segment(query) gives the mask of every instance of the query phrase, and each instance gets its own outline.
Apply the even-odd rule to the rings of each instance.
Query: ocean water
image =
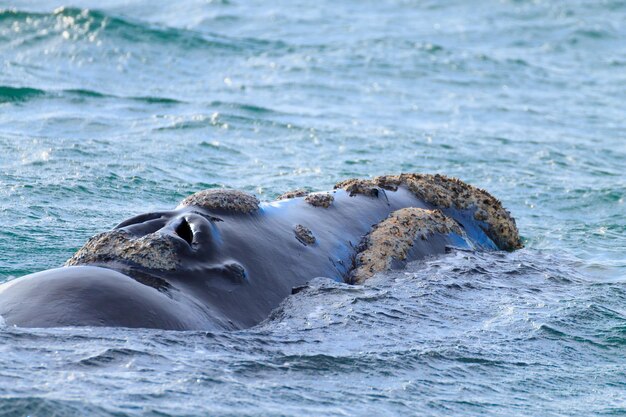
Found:
[[[172,208],[185,196],[201,189],[226,186],[246,190],[268,201],[290,188],[329,189],[340,179],[404,172],[440,173],[458,177],[497,196],[515,217],[527,247],[514,253],[455,253],[410,264],[406,270],[381,274],[362,286],[346,286],[318,278],[308,289],[289,298],[262,324],[246,331],[215,333],[91,328],[57,329],[0,328],[0,414],[10,416],[112,415],[117,416],[293,415],[550,416],[625,415],[626,405],[626,4],[623,0],[517,1],[199,1],[0,1],[0,282],[63,264],[86,239],[141,211]]]

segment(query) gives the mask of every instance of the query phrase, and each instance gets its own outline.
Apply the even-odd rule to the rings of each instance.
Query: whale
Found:
[[[514,218],[498,200],[486,191],[454,178],[441,175],[407,173],[364,179],[350,179],[337,183],[331,191],[311,192],[301,189],[288,192],[271,201],[262,202],[254,195],[231,189],[208,189],[191,194],[174,209],[144,213],[123,221],[111,230],[93,236],[62,266],[13,279],[0,285],[0,313],[6,324],[22,327],[71,327],[78,326],[144,328],[171,330],[235,330],[249,328],[265,320],[284,299],[304,288],[313,279],[321,277],[350,285],[361,285],[382,271],[402,268],[406,263],[459,250],[486,251],[512,251],[523,247]]]

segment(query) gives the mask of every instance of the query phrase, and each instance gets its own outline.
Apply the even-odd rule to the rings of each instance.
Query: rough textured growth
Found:
[[[434,206],[443,208],[474,209],[474,215],[475,219],[486,223],[487,227],[486,233],[498,247],[504,250],[512,250],[521,248],[522,244],[516,224],[509,212],[505,210],[500,202],[486,191],[467,184],[461,180],[440,175],[420,174],[403,174],[399,175],[383,176],[369,180],[357,179],[347,180],[336,184],[335,188],[344,189],[352,194],[352,190],[365,190],[369,187],[378,187],[395,191],[399,186],[403,186],[410,190],[417,197]]]
[[[302,189],[297,189],[295,190],[286,192],[280,195],[277,199],[278,200],[283,200],[306,196],[309,194],[306,190]]]
[[[295,226],[294,231],[296,237],[298,241],[305,245],[311,245],[316,243],[316,239],[311,230],[306,227],[299,224]]]
[[[336,189],[342,189],[348,192],[352,197],[358,194],[370,196],[378,196],[379,190],[381,188],[393,191],[396,191],[399,184],[389,183],[382,180],[389,177],[378,177],[372,180],[362,179],[350,179],[339,182],[333,187]]]
[[[443,234],[455,233],[461,236],[465,236],[465,234],[455,221],[445,216],[440,210],[429,210],[418,208],[404,208],[393,212],[387,219],[376,225],[366,237],[362,246],[363,250],[356,255],[356,266],[350,274],[350,282],[361,283],[378,272],[389,269],[393,260],[404,261],[415,240],[419,238],[425,240],[428,236],[436,233]]]
[[[305,201],[310,204],[316,207],[322,207],[327,208],[331,205],[334,200],[333,194],[325,193],[311,193],[306,196]]]
[[[401,183],[398,175],[384,175],[386,176],[379,177],[369,180],[358,178],[354,178],[342,181],[335,184],[335,189],[340,189],[345,190],[353,196],[359,194],[372,195],[372,191],[381,188],[392,191],[396,191]]]
[[[177,254],[178,250],[173,237],[153,233],[136,239],[121,231],[116,230],[109,232],[102,233],[93,237],[66,262],[64,266],[72,266],[119,260],[129,261],[149,269],[166,270],[175,270],[179,262]]]
[[[348,192],[350,196],[354,196],[358,194],[375,197],[378,197],[379,193],[380,187],[373,185],[370,181],[364,180],[349,180],[335,185],[335,188],[341,188]]]
[[[181,202],[180,206],[200,206],[209,210],[222,210],[243,213],[250,213],[259,209],[259,200],[254,196],[237,190],[212,189],[200,191],[186,198]]]

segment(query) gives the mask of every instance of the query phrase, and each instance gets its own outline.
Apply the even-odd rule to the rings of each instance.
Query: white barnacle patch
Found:
[[[190,206],[198,206],[210,210],[222,210],[241,213],[250,213],[259,210],[259,200],[254,196],[237,190],[221,189],[202,190],[190,196],[189,196],[182,201],[179,207]]]
[[[356,255],[356,266],[350,274],[350,281],[356,283],[362,283],[376,273],[389,269],[394,259],[402,261],[406,259],[408,253],[416,239],[427,239],[430,235],[454,233],[464,237],[465,234],[455,221],[446,216],[440,211],[409,207],[395,211],[386,219],[376,225],[365,239],[363,249]]]
[[[458,179],[441,175],[419,174],[403,174],[397,175],[380,176],[370,180],[354,179],[343,181],[335,185],[335,189],[340,188],[353,194],[367,194],[374,187],[395,191],[400,186],[404,186],[418,198],[432,205],[443,208],[474,209],[474,218],[479,221],[485,222],[488,228],[485,232],[496,244],[500,249],[509,250],[520,249],[522,245],[518,230],[514,219],[498,200],[486,191],[472,186]]]
[[[323,193],[313,193],[309,194],[305,197],[305,201],[310,204],[316,207],[320,207],[327,208],[333,203],[334,199],[333,195],[329,193],[321,192]]]
[[[337,189],[342,189],[349,193],[350,196],[363,195],[373,197],[378,197],[380,188],[382,188],[370,180],[358,179],[349,179],[336,184],[334,188]]]
[[[278,197],[277,196],[277,200],[283,200],[290,199],[308,196],[309,192],[303,189],[297,189],[295,190],[289,191],[282,194]]]
[[[294,229],[294,233],[297,240],[306,246],[315,244],[316,239],[311,230],[308,228],[300,224],[297,224]]]
[[[122,261],[134,263],[149,269],[164,270],[175,270],[179,263],[179,259],[177,255],[177,246],[173,237],[156,233],[149,234],[136,239],[122,231],[114,230],[109,232],[101,233],[89,239],[85,245],[81,248],[66,262],[64,266],[73,266],[114,261]]]

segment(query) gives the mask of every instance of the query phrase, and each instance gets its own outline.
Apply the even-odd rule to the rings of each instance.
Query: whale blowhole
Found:
[[[193,231],[190,226],[188,221],[185,219],[183,219],[180,224],[176,227],[175,232],[178,236],[184,240],[191,246],[193,242],[193,235],[194,237]]]

